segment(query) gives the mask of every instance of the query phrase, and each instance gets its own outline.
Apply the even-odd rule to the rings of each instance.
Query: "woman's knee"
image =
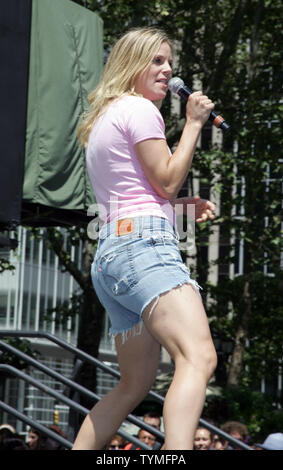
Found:
[[[210,380],[217,366],[217,354],[214,345],[212,344],[206,354],[204,358],[206,371],[207,376],[207,380]]]
[[[206,377],[207,382],[210,380],[217,366],[217,355],[213,344],[212,344],[206,348],[206,350],[199,354],[199,365],[202,369]]]
[[[188,372],[192,368],[203,375],[204,379],[208,382],[212,376],[217,366],[217,355],[213,343],[207,342],[208,344],[197,347],[184,354],[181,350],[177,356],[174,360],[176,365],[182,363],[187,366]]]

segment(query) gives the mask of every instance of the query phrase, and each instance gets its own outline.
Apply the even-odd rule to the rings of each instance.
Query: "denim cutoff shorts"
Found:
[[[108,314],[111,323],[110,334],[114,336],[119,333],[123,333],[123,342],[127,339],[128,334],[132,331],[134,335],[140,333],[142,328],[142,314],[145,308],[154,300],[150,314],[157,303],[161,294],[184,284],[191,284],[199,294],[200,287],[195,280],[191,279],[189,270],[182,260],[178,246],[178,233],[167,219],[155,216],[140,216],[119,221],[113,221],[103,226],[100,231],[98,245],[91,271],[93,284],[99,299]],[[118,223],[122,223],[122,230],[118,229]]]

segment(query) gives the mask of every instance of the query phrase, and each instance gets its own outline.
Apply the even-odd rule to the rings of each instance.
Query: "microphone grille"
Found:
[[[178,77],[174,77],[169,80],[168,85],[169,90],[174,93],[178,93],[179,89],[184,85],[184,81],[180,78]]]

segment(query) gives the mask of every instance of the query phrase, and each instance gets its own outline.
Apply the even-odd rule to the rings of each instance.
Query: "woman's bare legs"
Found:
[[[200,298],[192,286],[186,284],[161,296],[149,319],[147,314],[150,310],[151,304],[145,311],[143,317],[145,324],[155,337],[167,350],[175,362],[175,371],[173,379],[165,399],[163,412],[165,432],[165,443],[163,450],[189,450],[193,448],[193,441],[197,424],[203,408],[207,384],[216,366],[217,358],[210,332],[206,315]]]
[[[116,345],[119,365],[120,367],[121,379],[117,386],[97,403],[86,417],[81,427],[72,450],[98,450],[103,448],[106,443],[116,432],[125,418],[142,400],[147,394],[155,380],[160,358],[160,344],[156,341],[145,327],[143,326],[141,334],[136,336],[130,335],[125,343],[122,345],[122,335],[117,335],[116,340]]]
[[[184,285],[161,295],[149,318],[148,313],[155,300],[146,308],[143,314],[144,325],[141,336],[130,337],[123,345],[121,341],[121,334],[117,337],[116,344],[121,375],[121,379],[117,387],[96,404],[83,423],[76,440],[73,449],[101,449],[107,441],[117,430],[124,419],[146,395],[155,379],[159,361],[160,348],[159,343],[165,347],[175,362],[175,373],[166,397],[163,411],[165,431],[165,450],[192,449],[195,431],[203,406],[205,398],[206,386],[216,366],[216,354],[211,337],[207,319],[200,297],[190,285]]]

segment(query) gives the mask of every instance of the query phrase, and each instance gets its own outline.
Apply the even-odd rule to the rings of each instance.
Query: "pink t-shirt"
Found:
[[[173,219],[173,209],[171,204],[157,194],[148,181],[140,164],[134,149],[136,143],[149,139],[165,139],[165,127],[163,119],[157,107],[150,101],[142,97],[126,96],[113,102],[95,124],[90,135],[86,154],[87,168],[99,208],[99,217],[106,222],[131,216],[152,215]]]

